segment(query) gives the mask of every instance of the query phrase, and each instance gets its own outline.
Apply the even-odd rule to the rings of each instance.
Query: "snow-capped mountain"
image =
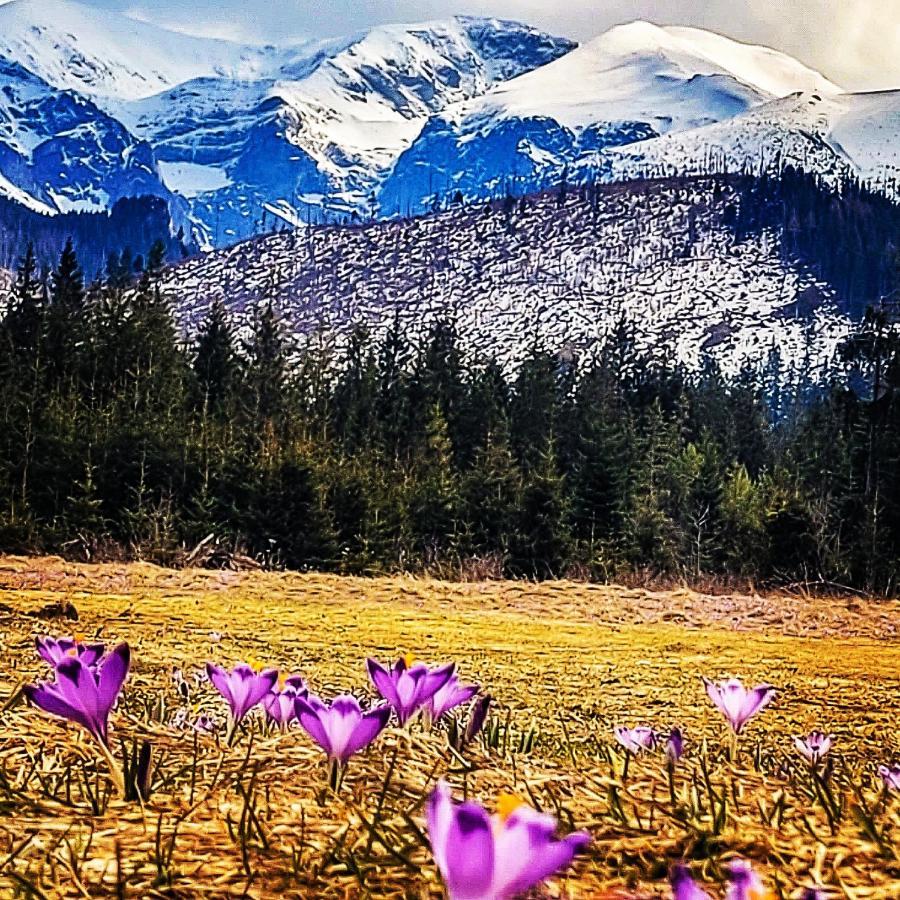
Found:
[[[60,91],[16,62],[9,62],[0,56],[0,193],[42,213],[107,210],[121,197],[141,194],[162,196],[174,203],[175,199],[160,181],[151,145],[134,137],[117,119],[106,113],[84,95],[71,91]]]
[[[169,186],[191,196],[197,218],[209,227],[215,243],[252,234],[266,211],[291,221],[301,217],[305,207],[345,214],[374,211],[372,199],[400,154],[409,147],[429,118],[452,104],[482,94],[501,79],[513,77],[560,56],[574,45],[518,24],[457,17],[449,21],[410,26],[382,26],[302,60],[298,57],[257,81],[195,80],[151,99],[129,104],[121,111],[134,130],[157,148]]]
[[[285,46],[255,46],[186,35],[68,0],[15,0],[0,6],[0,193],[47,213],[107,207],[123,196],[149,193],[173,198],[178,216],[189,215],[201,244],[224,245],[277,225],[422,212],[457,198],[476,200],[532,190],[561,181],[610,180],[648,174],[758,169],[790,162],[830,175],[855,174],[893,190],[898,176],[898,101],[895,93],[852,95],[788,55],[696,29],[634,23],[615,28],[582,46],[518,23],[462,17],[422,24],[382,26],[346,38],[300,40]]]
[[[602,158],[605,149],[660,137],[731,119],[772,100],[804,90],[830,97],[841,93],[835,84],[785,54],[767,48],[744,45],[715,34],[692,28],[662,28],[646,22],[634,22],[611,30],[555,62],[496,87],[477,99],[451,107],[441,116],[432,118],[411,148],[398,161],[384,194],[387,208],[422,207],[432,194],[460,191],[464,197],[478,196],[486,185],[495,188],[511,184],[516,191],[533,190],[580,160]]]
[[[644,141],[613,149],[604,158],[584,157],[585,176],[590,178],[595,167],[618,177],[655,176],[667,174],[698,174],[704,171],[764,171],[788,165],[815,172],[834,182],[854,175],[895,196],[900,192],[900,90],[857,94],[831,94],[813,91],[795,94],[762,105],[725,122],[669,134],[657,140]]]
[[[221,40],[192,37],[71,0],[13,0],[0,7],[0,56],[15,60],[55,87],[83,92],[102,100],[135,100],[156,95],[167,89],[191,80],[205,77],[254,80],[265,76],[294,55],[304,55],[304,48],[313,49],[319,44],[313,41],[295,48],[254,47]]]

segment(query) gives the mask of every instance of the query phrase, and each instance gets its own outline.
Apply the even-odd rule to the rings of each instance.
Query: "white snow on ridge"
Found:
[[[612,160],[616,177],[628,178],[649,175],[694,174],[710,171],[772,170],[787,165],[818,173],[829,181],[854,176],[896,192],[900,175],[900,90],[866,94],[841,94],[826,96],[815,93],[800,93],[764,104],[730,120],[604,151],[604,157]],[[589,169],[597,161],[587,160],[585,164]]]
[[[183,263],[168,273],[163,287],[177,297],[183,328],[193,331],[215,298],[223,301],[240,324],[248,323],[253,302],[273,300],[297,335],[343,346],[355,326],[364,324],[374,337],[382,336],[398,321],[412,340],[421,339],[432,323],[449,317],[455,322],[465,349],[476,360],[494,359],[512,369],[538,344],[551,352],[573,353],[586,360],[622,321],[632,326],[639,348],[680,361],[695,371],[708,356],[733,374],[745,363],[760,365],[774,348],[785,365],[825,365],[852,325],[826,286],[801,266],[784,259],[776,235],[767,232],[739,241],[721,222],[721,207],[734,201],[729,186],[717,200],[710,178],[691,184],[653,183],[603,188],[597,205],[571,191],[562,209],[555,194],[530,198],[513,212],[511,229],[498,203],[489,216],[481,206],[408,221],[376,224],[360,228],[314,227],[247,242]]]
[[[40,77],[59,88],[77,90],[111,100],[134,100],[149,97],[176,85],[201,77],[224,76],[237,79],[254,80],[264,77],[292,56],[313,52],[322,42],[312,40],[282,51],[272,47],[257,47],[216,39],[194,37],[68,0],[13,0],[0,7],[0,54],[16,60]]]
[[[12,183],[0,173],[0,196],[10,199],[35,212],[47,215],[54,215],[59,211],[39,201]]]
[[[448,113],[456,119],[490,113],[509,118],[516,117],[549,116],[568,128],[579,129],[598,122],[648,122],[660,133],[695,127],[728,118],[771,99],[802,90],[817,90],[829,95],[840,93],[840,87],[787,55],[768,48],[745,45],[720,35],[691,28],[662,27],[640,21],[614,28],[554,62],[495,87],[487,95]]]

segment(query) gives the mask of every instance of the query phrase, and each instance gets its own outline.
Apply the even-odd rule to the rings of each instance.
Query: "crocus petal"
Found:
[[[419,702],[423,703],[431,700],[438,691],[454,676],[456,669],[456,663],[450,663],[432,670],[426,670],[426,676],[419,695]]]
[[[544,850],[552,841],[557,821],[551,816],[543,815],[524,804],[513,812],[503,824],[496,836],[496,848],[494,882],[494,893],[504,897],[524,892],[546,876],[535,874],[542,862]]]
[[[750,863],[743,860],[734,860],[730,865],[728,873],[730,885],[726,895],[726,900],[763,900],[767,895],[762,881],[754,871]]]
[[[91,667],[96,665],[102,659],[106,649],[104,644],[100,643],[85,645],[81,650],[79,655],[85,665]]]
[[[386,727],[391,715],[391,710],[389,706],[380,706],[363,715],[350,736],[344,749],[344,755],[348,758],[369,745],[381,732]]]
[[[267,669],[256,675],[250,683],[246,702],[248,711],[259,703],[266,694],[271,690],[278,680],[278,671],[275,669]]]
[[[460,685],[457,676],[453,675],[432,697],[427,704],[432,719],[437,720],[451,710],[467,702],[479,692],[481,686],[473,684]]]
[[[446,856],[447,836],[453,820],[454,807],[449,786],[442,778],[436,786],[429,797],[426,807],[426,815],[427,829],[433,855],[438,868],[442,873],[446,871]]]
[[[329,739],[332,755],[342,761],[346,761],[353,752],[348,752],[348,747],[353,737],[353,733],[360,722],[362,717],[362,711],[356,698],[349,695],[342,695],[333,700],[328,710],[319,714],[320,719]]]
[[[77,657],[67,657],[56,668],[57,681],[54,687],[56,693],[71,706],[81,711],[89,723],[88,730],[97,737],[106,741],[105,717],[101,713],[97,683],[93,674]]]
[[[887,789],[891,791],[896,791],[900,792],[900,765],[896,765],[891,767],[882,764],[878,769],[878,774]]]
[[[210,681],[218,692],[230,703],[231,701],[231,689],[227,673],[222,667],[215,665],[211,663],[207,663],[206,668],[207,674]]]
[[[300,725],[309,735],[330,757],[334,754],[330,738],[320,718],[320,710],[316,708],[305,698],[298,697],[295,701],[295,713]]]
[[[115,648],[103,662],[99,670],[98,687],[98,696],[100,711],[106,718],[116,702],[130,667],[130,646],[126,643],[122,643]]]
[[[387,700],[395,709],[400,706],[400,700],[398,696],[393,678],[386,668],[370,657],[367,661],[368,674],[374,686],[385,700]]]
[[[87,716],[83,710],[74,706],[69,703],[48,685],[28,685],[23,688],[23,692],[29,701],[39,708],[52,715],[74,722],[89,731],[93,731],[93,723]]]
[[[494,841],[490,818],[484,809],[473,803],[463,803],[454,809],[451,822],[446,835],[444,850],[445,867],[442,871],[451,900],[487,900],[491,895],[495,857],[494,852]]]
[[[746,697],[742,711],[743,722],[745,722],[759,713],[775,698],[775,687],[765,684],[756,687],[749,691]]]

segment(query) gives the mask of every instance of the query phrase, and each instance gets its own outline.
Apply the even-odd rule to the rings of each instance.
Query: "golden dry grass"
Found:
[[[161,782],[146,807],[114,801],[94,815],[83,779],[96,776],[90,745],[74,730],[18,703],[0,718],[0,896],[255,897],[439,897],[440,885],[420,835],[422,799],[440,774],[486,803],[500,790],[514,790],[561,817],[565,827],[589,828],[595,843],[571,874],[548,887],[551,896],[668,896],[664,878],[670,860],[689,857],[716,897],[723,864],[735,854],[752,858],[773,888],[788,897],[796,886],[825,883],[839,896],[875,900],[900,898],[900,802],[879,795],[873,767],[900,755],[900,604],[787,597],[705,597],[684,590],[667,594],[574,584],[452,584],[411,578],[353,579],[318,575],[173,572],[149,566],[77,566],[60,560],[0,559],[0,701],[43,671],[32,649],[35,634],[72,632],[72,623],[42,621],[29,614],[63,598],[79,610],[78,631],[110,641],[129,640],[134,662],[125,700],[113,718],[117,736],[152,738]],[[179,702],[168,674],[174,665],[191,673],[209,659],[228,664],[250,657],[305,675],[317,693],[367,692],[363,661],[370,654],[388,660],[400,650],[434,662],[456,659],[464,677],[480,682],[497,701],[496,715],[513,733],[505,749],[470,748],[462,759],[450,755],[443,734],[391,731],[353,765],[340,796],[322,796],[324,770],[320,756],[301,732],[245,735],[227,752],[212,738],[178,734],[164,724]],[[736,764],[723,757],[723,724],[703,695],[699,675],[772,682],[780,697],[747,731]],[[621,723],[685,728],[690,752],[678,772],[674,808],[660,757],[635,760],[623,785],[621,758],[610,752],[612,726]],[[836,733],[840,755],[832,781],[844,813],[831,824],[791,746],[791,737],[816,727]],[[216,699],[206,686],[195,692],[194,707],[222,713]],[[535,725],[539,736],[533,751],[517,753],[516,738]]]

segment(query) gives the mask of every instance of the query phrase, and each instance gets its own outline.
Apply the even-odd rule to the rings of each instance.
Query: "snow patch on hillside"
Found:
[[[851,325],[826,284],[821,284],[802,265],[784,259],[776,234],[767,232],[739,242],[721,223],[723,206],[736,201],[728,187],[717,198],[711,179],[676,186],[666,182],[601,188],[596,205],[572,191],[562,204],[556,196],[530,197],[506,214],[501,203],[491,208],[462,208],[414,220],[347,228],[304,228],[241,244],[180,265],[168,274],[164,287],[176,300],[183,327],[194,329],[214,300],[219,299],[245,324],[255,302],[272,300],[298,335],[343,346],[355,326],[363,325],[378,338],[398,321],[412,339],[422,338],[435,321],[448,317],[456,323],[467,351],[476,359],[494,358],[508,368],[514,367],[538,344],[553,352],[589,357],[621,322],[633,327],[638,346],[698,369],[706,358],[716,359],[727,372],[736,373],[745,362],[760,364],[775,350],[786,367],[808,361],[813,368],[827,361]]]

